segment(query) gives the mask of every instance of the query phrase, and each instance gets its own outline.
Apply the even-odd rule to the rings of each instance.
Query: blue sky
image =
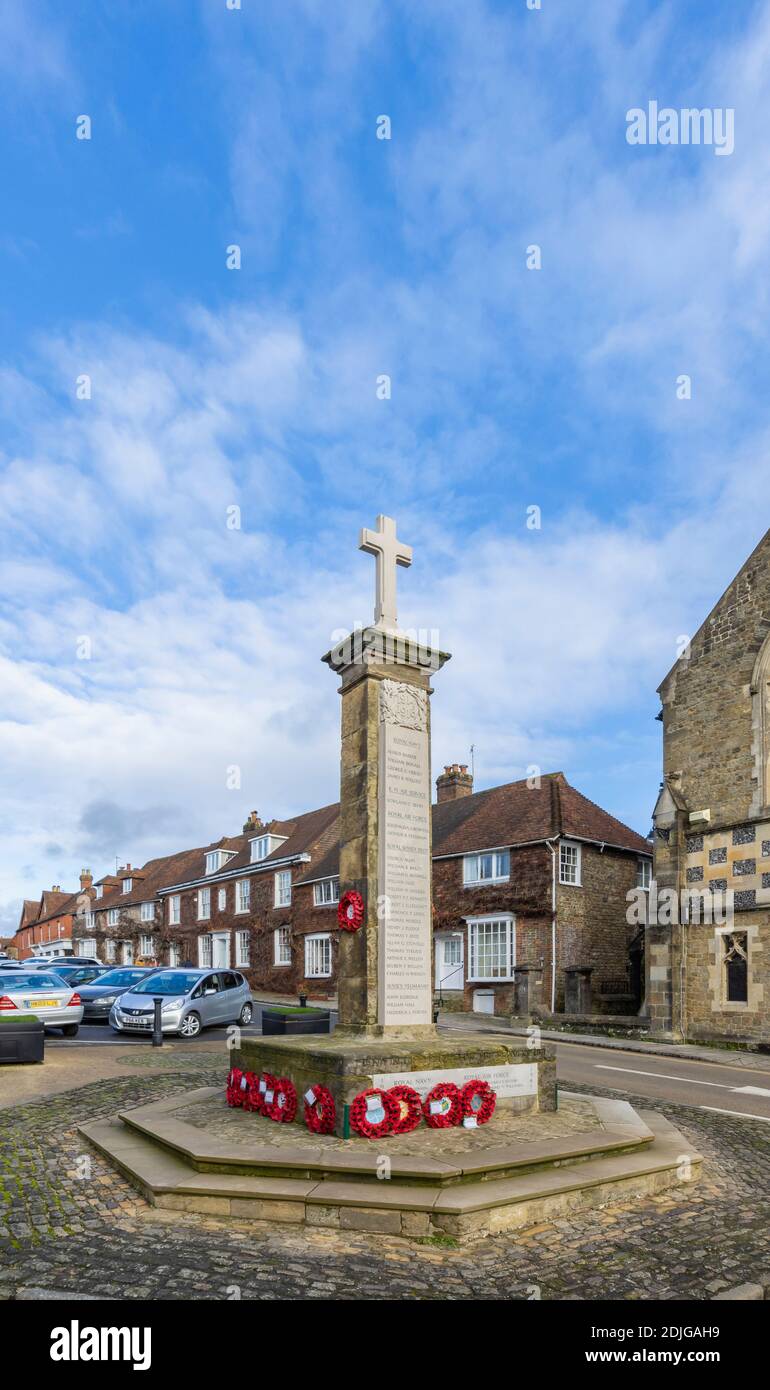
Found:
[[[770,181],[770,5],[543,0],[539,11],[518,0],[246,0],[233,12],[223,0],[117,0],[108,7],[8,0],[0,18],[3,219],[0,231],[0,594],[1,921],[14,921],[20,899],[76,874],[210,840],[237,828],[250,808],[283,816],[336,798],[339,697],[319,658],[335,629],[369,619],[373,576],[356,538],[381,510],[395,516],[416,560],[400,578],[402,621],[437,629],[454,658],[436,680],[433,763],[467,759],[474,743],[478,787],[560,767],[578,788],[645,833],[660,776],[657,683],[766,528]],[[722,158],[707,146],[629,146],[625,112],[653,99],[662,106],[735,108],[735,153]],[[542,270],[526,269],[529,245],[541,246]],[[692,377],[692,400],[676,398],[679,375]],[[91,140],[75,139],[76,119],[91,117]],[[542,508],[541,530],[526,529],[528,506]],[[91,400],[76,399],[75,381],[91,376]],[[229,245],[241,246],[241,269],[226,269]],[[376,139],[379,116],[391,118],[391,140]],[[380,374],[393,380],[389,401],[375,394]],[[241,530],[227,528],[230,507],[241,507]]]

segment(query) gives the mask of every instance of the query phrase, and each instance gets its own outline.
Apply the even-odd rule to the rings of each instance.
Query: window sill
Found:
[[[510,883],[510,876],[502,878],[486,879],[474,881],[464,881],[463,888],[477,888],[491,886],[497,886]]]
[[[468,976],[468,984],[485,984],[492,985],[510,983],[514,983],[514,975],[506,977],[478,977]]]
[[[291,961],[275,961],[273,968],[278,969],[283,969],[291,967]]]

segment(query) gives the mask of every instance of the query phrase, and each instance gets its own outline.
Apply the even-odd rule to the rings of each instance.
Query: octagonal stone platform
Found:
[[[326,1086],[334,1098],[336,1135],[346,1134],[346,1113],[356,1096],[374,1086],[388,1088],[401,1078],[413,1085],[412,1075],[434,1073],[437,1079],[458,1081],[460,1072],[489,1079],[495,1090],[499,1089],[491,1074],[499,1069],[522,1078],[522,1094],[508,1095],[498,1106],[517,1113],[556,1109],[556,1073],[555,1050],[546,1044],[532,1046],[520,1038],[495,1038],[468,1033],[443,1034],[432,1025],[423,1029],[391,1029],[386,1036],[368,1035],[362,1030],[335,1029],[333,1034],[284,1037],[243,1037],[232,1053],[233,1064],[256,1075],[269,1074],[289,1077],[300,1097],[316,1082]],[[297,1112],[297,1124],[303,1125],[302,1103]]]
[[[520,1115],[505,1110],[480,1130],[433,1130],[423,1126],[409,1134],[373,1141],[314,1135],[226,1105],[223,1089],[205,1088],[117,1115],[113,1120],[84,1123],[79,1132],[115,1164],[155,1206],[236,1220],[302,1223],[409,1237],[451,1236],[463,1242],[503,1230],[520,1228],[582,1208],[589,1208],[696,1180],[702,1161],[679,1132],[655,1112],[636,1112],[627,1102],[561,1093],[557,1111]]]

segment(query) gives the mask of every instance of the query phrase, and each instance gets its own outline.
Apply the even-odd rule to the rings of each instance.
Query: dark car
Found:
[[[73,961],[52,966],[49,968],[68,984],[74,986],[88,985],[110,970],[109,966],[84,963],[77,961]]]
[[[161,967],[116,967],[99,976],[93,982],[77,988],[83,1005],[83,1023],[107,1021],[112,1005],[118,997],[133,987],[143,979],[156,973]]]

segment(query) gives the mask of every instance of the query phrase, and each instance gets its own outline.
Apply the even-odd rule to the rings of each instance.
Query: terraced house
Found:
[[[660,685],[664,777],[654,815],[655,880],[658,891],[669,890],[681,906],[683,893],[695,901],[684,903],[687,921],[652,921],[648,929],[648,996],[652,1025],[659,1033],[694,1038],[770,1041],[770,535],[768,531]],[[697,900],[724,902],[729,914],[704,911]]]
[[[445,1006],[506,1015],[521,1008],[545,1013],[564,1010],[573,972],[589,987],[594,1009],[610,1013],[635,1012],[641,1001],[641,968],[633,930],[626,923],[627,892],[650,881],[650,844],[572,788],[561,773],[475,793],[465,765],[447,766],[437,781],[437,801],[433,809],[433,871],[436,998]],[[336,994],[337,906],[339,898],[339,807],[335,804],[287,820],[264,822],[252,811],[239,835],[133,867],[129,864],[92,885],[89,874],[72,900],[72,944],[78,954],[97,954],[107,962],[189,964],[244,970],[253,986],[272,993],[328,998]]]
[[[24,900],[20,920],[14,940],[18,955],[23,958],[33,955],[49,956],[53,959],[72,953],[74,949],[75,925],[79,907],[88,902],[87,896],[92,884],[92,877],[89,870],[84,869],[80,876],[80,893],[65,892],[57,885],[43,892],[39,900]]]

